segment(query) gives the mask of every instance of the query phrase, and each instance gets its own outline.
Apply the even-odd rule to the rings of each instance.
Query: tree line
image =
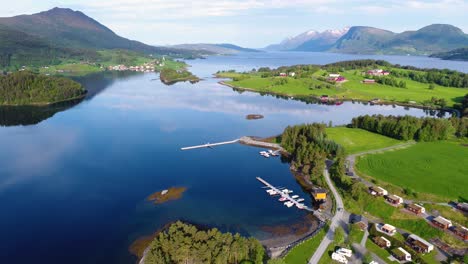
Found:
[[[457,120],[457,118],[450,119],[425,117],[419,118],[406,115],[402,116],[364,115],[352,119],[350,127],[355,128],[359,128],[390,137],[402,140],[433,141],[445,140],[455,133],[458,137],[466,136],[467,126],[468,123],[466,119]]]
[[[160,232],[156,238],[150,244],[148,253],[145,260],[145,264],[168,264],[183,263],[187,264],[204,263],[223,264],[246,263],[263,263],[265,255],[265,250],[258,240],[251,238],[247,238],[243,237],[238,234],[233,235],[230,233],[222,233],[217,229],[201,230],[193,225],[183,223],[179,221],[170,226],[167,230]]]
[[[289,126],[283,131],[281,144],[285,150],[289,152],[291,156],[291,162],[294,167],[301,170],[305,174],[307,174],[314,178],[321,176],[325,167],[325,162],[327,158],[333,157],[338,153],[342,153],[342,147],[334,141],[327,139],[325,124],[313,123],[293,126]]]
[[[36,74],[26,71],[22,72],[17,72],[10,74],[4,76],[0,75],[0,104],[15,105],[44,104],[58,102],[80,97],[84,95],[87,91],[79,83],[67,78],[59,77],[55,77]]]

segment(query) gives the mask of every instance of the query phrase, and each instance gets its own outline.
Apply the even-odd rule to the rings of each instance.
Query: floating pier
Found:
[[[184,150],[189,150],[203,148],[210,148],[216,146],[231,144],[232,144],[236,143],[240,141],[240,139],[234,139],[236,140],[222,142],[216,143],[208,143],[201,145],[186,147],[181,148],[181,150],[186,151]]]
[[[275,187],[263,179],[259,177],[256,177],[256,179],[265,185],[272,190],[280,195],[281,197],[286,198],[286,201],[288,201],[293,204],[298,208],[299,208],[312,212],[314,212],[314,210],[302,204],[296,200],[292,198],[289,194],[290,193],[286,193],[279,189]]]

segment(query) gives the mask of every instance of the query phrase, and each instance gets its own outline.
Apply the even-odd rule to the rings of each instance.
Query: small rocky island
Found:
[[[147,197],[147,201],[152,201],[156,204],[160,204],[173,200],[177,200],[181,198],[183,194],[187,189],[186,187],[171,187],[171,188],[164,190],[156,192]]]
[[[254,120],[263,119],[264,117],[263,115],[259,114],[250,114],[246,116],[246,119],[249,120]]]

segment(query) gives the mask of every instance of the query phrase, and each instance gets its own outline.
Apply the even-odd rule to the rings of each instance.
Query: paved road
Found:
[[[333,184],[330,178],[329,173],[326,168],[324,171],[324,176],[327,183],[335,198],[336,204],[337,209],[335,214],[331,221],[330,227],[326,235],[321,242],[314,254],[310,259],[308,263],[310,264],[314,264],[318,263],[320,259],[325,252],[327,248],[333,240],[335,232],[335,228],[339,225],[344,221],[347,222],[344,218],[345,218],[343,201],[340,195]]]

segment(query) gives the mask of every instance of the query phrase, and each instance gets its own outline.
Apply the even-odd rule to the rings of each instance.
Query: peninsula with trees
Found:
[[[86,94],[86,90],[79,83],[67,78],[41,75],[25,71],[20,71],[0,77],[0,105],[8,105],[12,106],[21,105],[48,105],[60,102],[75,100],[83,98]]]
[[[345,100],[367,101],[373,103],[397,104],[417,107],[440,108],[453,107],[462,102],[463,98],[468,92],[468,74],[451,70],[425,69],[408,66],[394,65],[382,60],[358,60],[340,62],[324,65],[305,65],[285,66],[274,69],[263,67],[246,72],[224,71],[219,72],[215,75],[220,78],[227,78],[231,79],[220,83],[236,89],[298,98],[308,100],[314,99],[329,103],[339,103]]]

